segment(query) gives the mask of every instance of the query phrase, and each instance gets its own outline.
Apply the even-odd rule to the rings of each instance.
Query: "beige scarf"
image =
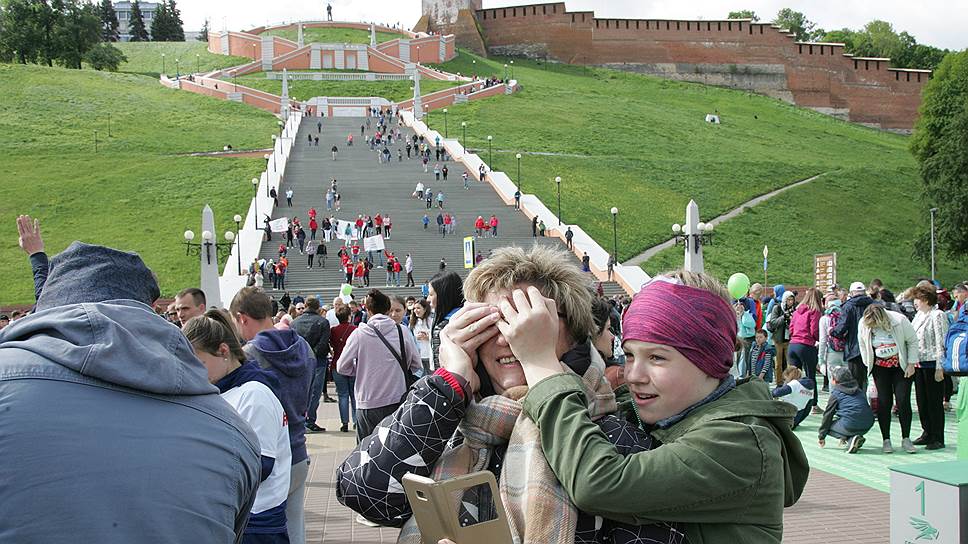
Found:
[[[445,451],[432,472],[432,478],[439,481],[487,469],[494,448],[506,444],[507,449],[499,479],[499,491],[508,517],[514,544],[556,543],[573,544],[577,519],[577,510],[550,467],[543,453],[539,430],[533,421],[523,412],[521,400],[527,392],[527,385],[508,389],[503,395],[493,395],[470,405],[459,428],[465,439],[460,446]],[[616,410],[615,396],[604,375],[604,362],[592,346],[590,366],[581,379],[590,417],[595,420]],[[404,526],[398,538],[398,544],[422,544],[421,536],[415,519],[411,518]]]

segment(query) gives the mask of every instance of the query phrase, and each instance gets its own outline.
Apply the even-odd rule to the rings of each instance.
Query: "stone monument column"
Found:
[[[414,117],[417,121],[423,118],[423,111],[420,90],[420,73],[416,64],[411,65],[413,72],[413,87],[414,91],[413,104]]]
[[[704,272],[704,264],[702,244],[699,240],[701,235],[699,227],[700,220],[699,209],[694,200],[690,200],[686,210],[686,220],[683,226],[683,232],[686,236],[685,252],[684,259],[684,269],[693,272]]]
[[[282,88],[280,110],[280,115],[284,121],[288,119],[289,111],[289,104],[288,81],[287,69],[283,67],[282,78]]]
[[[218,252],[216,248],[217,238],[213,210],[206,204],[202,213],[202,236],[200,256],[200,288],[205,294],[207,301],[221,301],[218,262]]]

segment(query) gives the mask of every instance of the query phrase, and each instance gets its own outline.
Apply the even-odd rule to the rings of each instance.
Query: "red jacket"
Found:
[[[318,224],[315,219],[314,217],[309,220],[309,226],[310,230],[317,230],[318,228]]]
[[[485,227],[485,223],[482,217],[480,217],[476,220],[475,224],[475,228],[478,229],[484,229]]]
[[[377,226],[382,226],[383,222],[383,217],[379,214],[377,214],[374,218],[374,224]]]
[[[496,216],[492,216],[489,223],[491,227],[495,227],[498,226],[499,222]]]

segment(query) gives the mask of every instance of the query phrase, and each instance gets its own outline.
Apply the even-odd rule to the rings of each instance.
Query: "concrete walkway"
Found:
[[[790,184],[763,195],[758,196],[744,203],[738,207],[705,223],[718,227],[722,222],[736,217],[742,213],[748,208],[755,206],[789,190],[811,182],[827,174],[826,172]],[[675,238],[672,238],[662,243],[647,249],[647,250],[623,263],[624,265],[635,266],[639,266],[653,257],[660,252],[667,249],[675,246]]]

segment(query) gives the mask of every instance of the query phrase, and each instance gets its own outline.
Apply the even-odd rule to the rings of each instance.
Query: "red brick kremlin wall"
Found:
[[[593,12],[571,12],[561,2],[512,7],[474,10],[474,14],[489,54],[524,56],[577,64],[596,65],[678,79],[751,90],[852,121],[884,129],[908,131],[913,128],[920,102],[921,90],[930,77],[930,71],[892,69],[888,59],[857,58],[844,54],[843,44],[799,43],[789,34],[769,24],[746,21],[705,21],[616,19],[596,18]],[[452,30],[441,20],[433,29],[444,33]],[[453,0],[424,0],[426,4]],[[458,46],[464,46],[458,34]]]

